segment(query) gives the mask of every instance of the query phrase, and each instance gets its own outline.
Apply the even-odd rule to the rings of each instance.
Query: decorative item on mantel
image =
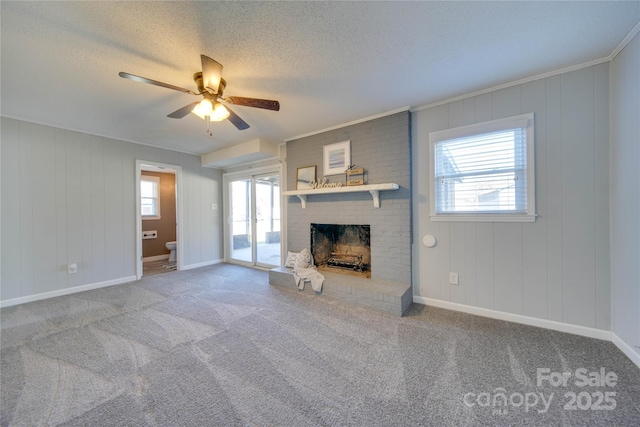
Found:
[[[365,183],[364,175],[365,175],[365,168],[356,168],[356,165],[350,165],[346,171],[346,185],[351,186],[364,185]]]
[[[313,183],[312,189],[304,190],[294,190],[281,192],[283,196],[295,196],[301,201],[302,209],[306,208],[307,195],[335,193],[344,193],[367,192],[371,194],[373,201],[374,208],[379,208],[380,204],[379,191],[397,190],[401,187],[396,183],[386,183],[351,186],[342,186],[342,182],[337,182],[333,183],[327,182],[325,177],[322,182],[318,183],[317,182]]]
[[[342,142],[327,145],[323,146],[323,175],[326,176],[344,174],[351,162],[350,139]]]
[[[335,188],[342,187],[342,182],[329,182],[326,177],[323,177],[322,181],[319,181],[315,180],[310,182],[309,184],[309,188],[312,189],[316,189]]]
[[[316,165],[311,166],[301,167],[297,168],[296,187],[297,190],[311,189],[316,181]]]

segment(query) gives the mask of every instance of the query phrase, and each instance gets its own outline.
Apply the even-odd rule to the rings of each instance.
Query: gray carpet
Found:
[[[137,282],[1,309],[1,424],[21,426],[51,425],[74,426],[340,426],[591,425],[640,426],[640,371],[612,343],[413,304],[406,316],[399,318],[320,297],[270,286],[266,272],[223,264],[196,270],[155,275]],[[617,375],[616,385],[591,384],[580,387],[580,367],[589,375],[602,369]],[[566,385],[537,384],[537,368],[548,368],[550,373],[571,372]]]

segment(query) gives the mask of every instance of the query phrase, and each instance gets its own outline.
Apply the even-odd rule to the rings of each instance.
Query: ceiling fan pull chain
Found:
[[[210,116],[205,116],[205,120],[207,125],[207,128],[206,132],[211,136],[212,136],[212,132],[210,130]]]

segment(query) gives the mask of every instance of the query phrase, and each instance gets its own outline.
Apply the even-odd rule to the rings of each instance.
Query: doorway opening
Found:
[[[153,275],[182,269],[183,265],[181,233],[181,186],[182,172],[180,166],[166,164],[155,162],[136,160],[136,275],[138,279],[144,276]]]
[[[249,266],[269,268],[280,265],[282,255],[280,177],[280,166],[277,167],[225,175],[225,213],[228,219],[225,234],[225,258],[231,262]]]

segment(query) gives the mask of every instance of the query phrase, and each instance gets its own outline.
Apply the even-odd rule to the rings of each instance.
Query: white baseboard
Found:
[[[187,270],[208,266],[218,264],[223,262],[223,260],[221,259],[216,259],[218,260],[213,260],[195,264],[184,265],[181,270]]]
[[[68,288],[37,294],[1,301],[0,302],[0,306],[2,308],[25,303],[71,294],[79,292],[131,282],[137,280],[136,275],[100,282]]]
[[[144,262],[148,262],[155,261],[164,260],[168,259],[170,254],[162,254],[164,255],[151,256],[149,257],[145,257],[141,260]]]
[[[413,302],[431,306],[453,310],[490,318],[539,327],[604,340],[611,341],[613,334],[609,331],[559,322],[551,320],[542,319],[477,307],[445,301],[428,298],[413,296]]]
[[[56,297],[99,288],[131,282],[138,280],[137,277],[134,275],[115,279],[68,288],[37,294],[21,297],[0,301],[0,308],[8,307],[20,304]],[[183,267],[183,270],[187,270],[222,263],[223,259],[218,259],[196,264],[187,265]]]
[[[640,368],[640,349],[634,347],[626,342],[616,334],[612,332],[612,342],[635,364]]]

